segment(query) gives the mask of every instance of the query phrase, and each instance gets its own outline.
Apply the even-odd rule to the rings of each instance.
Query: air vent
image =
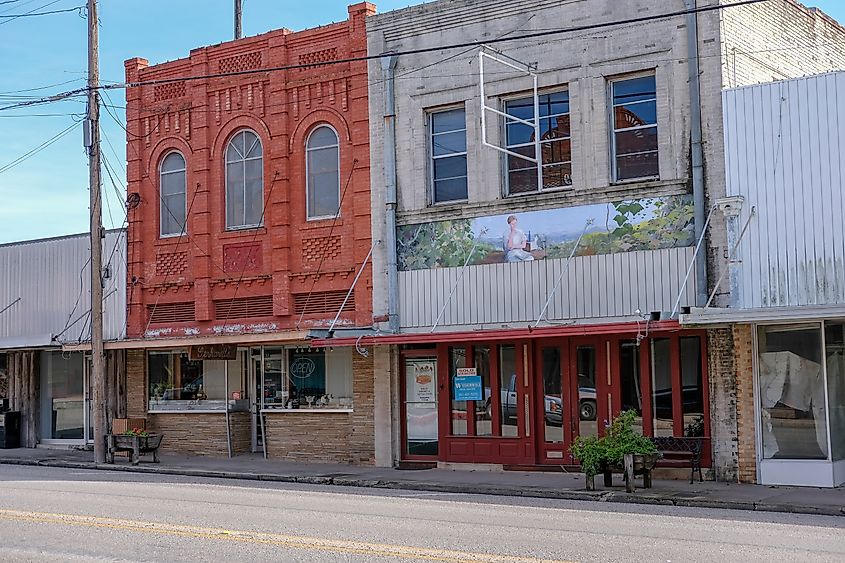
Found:
[[[178,303],[160,303],[146,306],[151,324],[171,323],[180,322],[188,322],[195,321],[195,306],[194,302],[182,302]]]
[[[259,296],[217,300],[214,301],[215,313],[215,318],[219,320],[238,319],[244,319],[258,317],[268,317],[273,316],[273,298],[271,294],[264,296]]]
[[[316,292],[309,294],[305,293],[293,295],[294,311],[296,315],[325,314],[325,313],[336,314],[340,308],[346,296],[348,290],[341,290],[339,291]],[[355,310],[354,292],[350,296],[343,309],[344,312]]]

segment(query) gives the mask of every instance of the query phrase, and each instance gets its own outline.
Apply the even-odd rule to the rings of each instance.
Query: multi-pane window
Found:
[[[170,152],[162,161],[160,168],[160,236],[168,236],[179,235],[185,233],[186,211],[186,166],[184,158],[177,152]]]
[[[430,114],[430,142],[432,189],[434,203],[467,200],[467,163],[465,110],[461,108],[437,112]]]
[[[243,130],[234,135],[226,149],[226,228],[256,227],[262,223],[264,206],[263,181],[263,165],[262,146],[259,138],[253,131]]]
[[[552,189],[572,187],[571,139],[569,91],[562,91],[539,96],[540,146],[542,165],[542,186],[538,188],[537,164],[510,154],[507,158],[507,171],[508,193],[514,194],[528,193]],[[506,117],[506,142],[508,150],[535,159],[535,128]],[[505,110],[508,115],[527,121],[534,121],[534,101],[532,97],[506,101]]]
[[[340,146],[337,135],[331,127],[323,125],[311,131],[306,144],[306,175],[308,179],[307,195],[308,203],[307,215],[309,219],[317,219],[336,216],[340,208]]]
[[[655,178],[659,177],[658,154],[657,101],[655,76],[649,75],[611,82],[613,132],[612,145],[612,161],[614,181]]]
[[[307,160],[306,165],[307,187],[307,218],[312,219],[332,217],[338,215],[340,202],[339,149],[339,142],[338,137],[334,130],[327,126],[320,126],[309,135],[306,145]]]

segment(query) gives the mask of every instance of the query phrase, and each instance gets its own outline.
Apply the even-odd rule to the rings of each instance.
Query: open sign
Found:
[[[316,371],[316,364],[312,359],[305,357],[297,357],[290,365],[290,375],[299,379],[307,379]]]

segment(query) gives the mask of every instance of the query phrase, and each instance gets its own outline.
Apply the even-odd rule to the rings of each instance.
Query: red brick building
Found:
[[[347,21],[293,33],[285,29],[193,50],[187,58],[152,66],[139,57],[126,61],[127,99],[127,154],[130,209],[128,235],[128,345],[137,348],[130,355],[129,414],[147,417],[149,425],[182,440],[164,440],[172,446],[197,452],[263,450],[280,457],[369,463],[373,459],[372,424],[359,423],[353,437],[351,417],[365,417],[372,404],[372,362],[350,351],[312,350],[305,339],[309,327],[327,327],[342,307],[337,326],[372,326],[372,268],[367,264],[353,289],[353,283],[371,248],[367,63],[363,62],[330,63],[367,54],[365,19],[376,11],[371,3],[349,5]],[[325,434],[319,454],[310,450],[302,438],[318,429]],[[212,345],[200,353],[196,345]]]

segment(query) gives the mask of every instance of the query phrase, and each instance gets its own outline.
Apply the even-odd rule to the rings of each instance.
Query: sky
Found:
[[[88,174],[79,121],[86,111],[83,97],[10,111],[0,111],[0,243],[82,232],[88,230]],[[76,11],[34,17],[6,18],[1,16],[66,9],[84,5],[86,0],[0,0],[0,107],[26,99],[48,95],[85,86],[87,59],[86,20]],[[103,83],[124,81],[123,60],[138,56],[155,64],[187,56],[191,49],[233,39],[233,0],[100,0],[100,76]],[[244,0],[243,35],[254,35],[283,27],[298,30],[347,19],[347,1],[334,0]],[[105,201],[103,212],[105,227],[121,227],[124,221],[125,173],[125,132],[115,120],[124,121],[123,109],[112,109],[114,116],[102,111],[103,151],[106,166],[103,173]],[[845,23],[845,0],[816,0],[807,3],[818,7]],[[413,0],[376,0],[380,13],[418,3]],[[61,137],[12,168],[7,165],[65,131]],[[124,106],[123,90],[111,90],[103,101],[111,105]]]

